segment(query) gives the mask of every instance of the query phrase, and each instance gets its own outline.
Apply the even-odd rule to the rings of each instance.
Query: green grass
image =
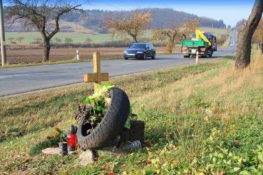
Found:
[[[74,164],[77,155],[64,157],[56,156],[46,156],[39,154],[40,149],[51,143],[46,143],[46,136],[52,133],[52,127],[59,127],[66,131],[74,121],[74,116],[80,99],[92,92],[92,85],[87,84],[74,87],[63,88],[29,95],[1,99],[0,106],[1,126],[0,130],[1,136],[0,146],[2,150],[0,154],[0,171],[9,174],[13,172],[22,172],[23,169],[26,174],[96,174],[113,172],[119,174],[222,174],[260,174],[263,170],[263,100],[263,75],[262,62],[254,62],[250,69],[240,72],[233,71],[234,61],[230,59],[168,69],[115,78],[111,79],[111,83],[125,90],[128,94],[133,105],[133,111],[138,114],[138,118],[146,122],[145,138],[151,144],[135,152],[120,154],[99,150],[99,161],[86,167],[79,167]]]
[[[20,64],[12,64],[3,66],[2,68],[12,68],[21,67],[36,66],[45,65],[58,64],[62,64],[73,63],[77,63],[81,61],[78,61],[74,59],[75,60],[66,60],[60,61],[48,62],[36,63]]]
[[[113,40],[111,34],[87,34],[83,33],[67,32],[61,32],[57,34],[56,34],[53,39],[58,38],[62,40],[62,44],[66,40],[64,39],[69,38],[73,40],[73,43],[81,43],[85,42],[87,38],[92,39],[90,40],[94,43],[101,43],[111,41]],[[15,39],[19,37],[24,37],[24,40],[20,43],[22,44],[29,44],[32,42],[34,42],[35,38],[41,38],[41,37],[40,33],[36,32],[6,32],[6,37],[7,43],[10,43],[10,38],[14,38]],[[15,41],[18,43],[19,45],[19,42]]]
[[[57,38],[61,39],[61,42],[64,43],[65,39],[68,38],[72,39],[73,43],[82,43],[86,41],[86,39],[90,39],[92,43],[101,43],[113,41],[116,41],[120,39],[119,37],[115,37],[113,38],[111,33],[103,34],[90,34],[74,32],[60,32],[54,36],[53,40],[55,43],[55,38]],[[9,45],[10,42],[10,38],[13,38],[16,43],[19,44],[29,44],[35,41],[36,38],[41,38],[41,36],[39,32],[6,32],[6,40]],[[205,31],[210,32],[218,36],[222,35],[223,34],[227,34],[227,30],[226,29],[206,28],[201,28],[201,30]],[[150,31],[146,31],[143,36],[143,37],[147,38],[151,38],[152,32]],[[19,37],[24,37],[24,40],[20,43],[15,39]]]
[[[205,32],[209,32],[217,36],[229,34],[228,30],[226,29],[213,28],[205,27],[201,27],[201,30]]]
[[[56,34],[52,40],[54,42],[56,42],[55,38],[59,38],[61,41],[61,43],[65,43],[65,39],[68,38],[72,39],[73,43],[77,44],[79,43],[83,43],[88,39],[92,40],[90,42],[98,44],[98,43],[102,43],[120,40],[120,38],[116,36],[117,37],[112,37],[112,35],[111,33],[101,34],[89,34],[85,33],[69,32],[61,32],[57,34]],[[16,43],[19,44],[29,44],[35,41],[36,38],[41,38],[41,36],[39,32],[6,32],[6,37],[7,43],[10,43],[10,38],[13,38]],[[24,40],[20,43],[15,39],[19,37],[24,37]],[[145,35],[146,38],[151,36],[151,32],[146,32]]]

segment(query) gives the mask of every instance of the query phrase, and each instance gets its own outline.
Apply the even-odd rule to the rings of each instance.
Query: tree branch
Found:
[[[48,36],[49,39],[51,39],[55,34],[59,32],[60,29],[59,24],[60,17],[65,14],[73,10],[75,10],[81,5],[77,5],[72,7],[67,7],[59,9],[59,11],[55,18],[55,23],[56,27],[55,28]]]

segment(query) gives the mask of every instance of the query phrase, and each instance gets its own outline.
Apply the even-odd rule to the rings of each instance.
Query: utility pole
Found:
[[[6,63],[6,56],[5,41],[5,36],[4,23],[4,19],[3,6],[3,2],[4,1],[0,0],[0,21],[1,19],[0,24],[0,29],[1,45],[1,51],[2,65],[3,67]]]

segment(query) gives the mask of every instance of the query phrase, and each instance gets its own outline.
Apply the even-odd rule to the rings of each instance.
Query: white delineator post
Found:
[[[199,51],[197,51],[196,54],[196,64],[198,64],[199,60]]]
[[[80,61],[78,60],[80,60],[79,55],[79,50],[76,50],[76,60]]]

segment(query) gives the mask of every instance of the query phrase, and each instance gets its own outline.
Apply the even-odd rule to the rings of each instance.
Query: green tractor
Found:
[[[216,37],[213,35],[209,33],[204,33],[199,30],[196,30],[195,34],[193,34],[193,36],[192,40],[184,40],[182,43],[182,50],[181,50],[184,56],[184,58],[194,57],[198,54],[202,57],[206,57],[211,58],[215,50],[216,52],[217,50],[217,46]]]

